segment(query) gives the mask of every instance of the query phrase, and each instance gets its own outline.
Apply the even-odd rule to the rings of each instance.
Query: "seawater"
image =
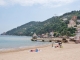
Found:
[[[5,49],[18,48],[25,47],[38,46],[43,45],[50,44],[50,42],[42,42],[36,41],[38,42],[32,41],[31,40],[32,37],[28,36],[12,36],[4,35],[0,35],[0,51],[1,49]]]

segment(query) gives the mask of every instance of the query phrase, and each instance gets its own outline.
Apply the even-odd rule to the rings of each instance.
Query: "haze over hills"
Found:
[[[32,21],[23,25],[19,26],[16,28],[10,30],[5,33],[5,35],[20,35],[24,36],[22,35],[29,36],[33,35],[33,33],[37,33],[35,34],[39,35],[47,33],[51,33],[49,32],[54,31],[55,32],[55,36],[65,35],[70,36],[76,35],[75,34],[76,29],[72,27],[70,28],[68,28],[68,25],[67,25],[73,16],[77,16],[77,19],[80,19],[80,11],[71,11],[73,12],[69,12],[64,14],[60,16],[53,16],[53,17],[46,20],[42,22]],[[77,20],[76,19],[76,21],[77,21]],[[78,25],[78,22],[77,23]]]

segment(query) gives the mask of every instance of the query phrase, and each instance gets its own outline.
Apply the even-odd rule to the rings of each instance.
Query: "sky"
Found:
[[[12,29],[22,25],[31,21],[41,21],[41,22],[46,20],[56,15],[57,16],[59,16],[67,12],[70,12],[76,10],[80,10],[80,0],[0,0],[0,34],[4,32],[8,31]]]

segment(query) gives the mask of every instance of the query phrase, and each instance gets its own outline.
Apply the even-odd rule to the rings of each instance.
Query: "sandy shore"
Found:
[[[80,44],[63,44],[63,48],[58,48],[60,47],[56,48],[51,47],[51,45],[43,47],[36,47],[41,51],[37,52],[30,52],[31,49],[25,49],[21,50],[13,51],[10,52],[10,51],[3,53],[5,52],[0,53],[0,60],[80,60]],[[34,49],[36,48],[31,48]]]

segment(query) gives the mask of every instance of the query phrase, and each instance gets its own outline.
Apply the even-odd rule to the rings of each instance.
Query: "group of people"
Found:
[[[57,41],[56,43],[58,44],[54,46],[55,48],[59,47],[62,48],[62,42],[61,41]],[[55,43],[55,42],[52,42],[52,48],[53,46]]]

